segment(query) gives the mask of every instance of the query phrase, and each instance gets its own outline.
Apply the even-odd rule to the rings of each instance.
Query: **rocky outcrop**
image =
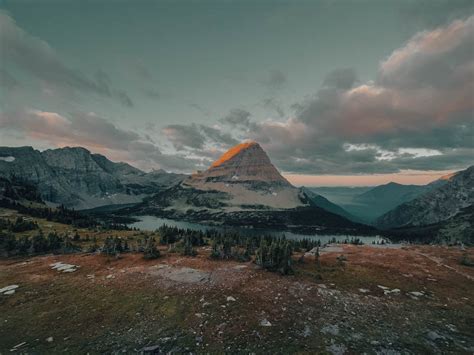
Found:
[[[444,184],[427,192],[408,202],[404,203],[377,219],[377,226],[384,228],[391,228],[411,226],[421,226],[433,224],[450,219],[466,208],[474,204],[474,166],[471,167],[452,176],[445,180]]]
[[[146,173],[125,163],[114,163],[102,155],[91,153],[87,150],[79,147],[48,150],[41,152],[30,147],[20,147],[16,148],[0,147],[0,176],[6,179],[16,178],[36,186],[43,200],[51,204],[60,204],[78,209],[92,208],[105,205],[140,202],[144,197],[180,182],[184,179],[184,175],[170,174],[163,171],[159,172]]]

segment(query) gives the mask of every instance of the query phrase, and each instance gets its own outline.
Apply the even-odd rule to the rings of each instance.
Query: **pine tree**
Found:
[[[144,258],[147,259],[155,259],[160,257],[160,253],[156,246],[155,240],[153,237],[149,237],[145,242],[144,253]]]
[[[183,255],[188,256],[194,256],[197,254],[193,247],[192,242],[192,238],[188,235],[187,234],[184,238],[183,242],[184,246],[183,251]]]

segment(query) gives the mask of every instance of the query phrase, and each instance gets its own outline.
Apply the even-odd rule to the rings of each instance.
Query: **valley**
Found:
[[[1,352],[38,353],[67,353],[138,352],[146,353],[187,352],[258,352],[285,353],[297,351],[331,353],[353,352],[470,353],[474,348],[471,332],[474,319],[474,269],[461,263],[463,257],[474,260],[474,248],[404,245],[370,245],[332,244],[321,247],[318,265],[313,252],[301,250],[293,253],[293,274],[286,276],[264,270],[253,261],[221,260],[211,258],[211,245],[197,246],[195,256],[183,256],[181,251],[159,244],[160,258],[145,261],[141,252],[123,252],[116,256],[87,252],[59,255],[49,254],[30,257],[17,257],[0,260],[0,286],[17,285],[14,294],[0,294],[0,324]],[[109,234],[134,240],[148,234],[160,239],[160,232],[90,230],[34,219],[45,232],[50,228],[69,235],[79,234],[80,246],[85,250],[95,236],[100,246]],[[53,269],[51,265],[58,262],[76,266],[75,272],[63,272]],[[16,219],[18,214],[10,210],[1,210],[2,218]]]

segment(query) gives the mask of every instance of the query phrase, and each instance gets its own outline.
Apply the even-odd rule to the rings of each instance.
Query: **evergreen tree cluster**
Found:
[[[292,273],[292,261],[291,257],[293,250],[292,243],[284,238],[279,238],[277,239],[273,239],[270,244],[266,239],[262,239],[259,247],[256,251],[256,255],[255,260],[256,264],[261,266],[261,267],[271,271],[277,271],[284,275]]]
[[[30,221],[20,216],[15,219],[14,223],[7,219],[0,219],[0,230],[7,230],[7,231],[15,233],[24,232],[37,229],[39,228],[37,223],[35,221]]]
[[[95,228],[99,227],[104,229],[119,230],[131,230],[128,226],[115,222],[94,217],[66,207],[62,205],[56,208],[28,206],[2,197],[0,200],[0,207],[16,210],[18,212],[22,214],[38,218],[42,218],[51,221],[64,224],[72,225],[79,228]]]
[[[81,250],[72,241],[70,237],[58,235],[56,232],[50,232],[46,237],[40,229],[38,233],[31,237],[25,236],[21,236],[20,238],[16,238],[13,233],[0,233],[0,249],[8,256],[17,256],[35,255],[49,253],[73,253]]]
[[[200,246],[205,245],[204,239],[206,236],[206,232],[169,226],[164,225],[159,228],[155,231],[160,235],[160,244],[165,245],[175,244],[176,243],[182,241],[186,238],[189,238],[188,242],[193,246]]]

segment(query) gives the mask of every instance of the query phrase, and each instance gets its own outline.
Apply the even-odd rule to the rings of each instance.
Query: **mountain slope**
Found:
[[[359,213],[364,215],[362,216],[373,220],[403,203],[414,199],[424,193],[430,190],[433,187],[429,185],[404,185],[393,182],[375,187],[367,191],[354,197],[352,201],[353,208]]]
[[[330,212],[344,217],[352,221],[356,222],[360,222],[360,219],[350,213],[343,208],[338,205],[333,203],[323,196],[316,193],[308,189],[309,188],[302,187],[301,190],[309,199],[312,204],[325,210]]]
[[[458,214],[461,210],[474,204],[474,166],[456,174],[446,181],[446,183],[425,193],[411,201],[405,203],[390,211],[377,219],[377,226],[384,228],[391,228],[409,226],[420,226],[438,223],[453,217]]]
[[[13,176],[36,186],[43,200],[53,204],[60,204],[78,209],[90,208],[110,204],[140,202],[146,194],[150,194],[181,181],[185,177],[174,174],[160,173],[145,173],[125,163],[115,163],[98,154],[93,154],[81,147],[48,150],[41,152],[30,147],[11,148],[7,147],[0,147],[0,176],[9,179]]]
[[[195,221],[202,223],[216,223],[228,225],[243,225],[258,228],[269,228],[296,229],[314,232],[343,230],[348,233],[369,228],[355,223],[340,215],[346,212],[322,197],[291,185],[277,170],[259,144],[255,142],[247,142],[233,147],[214,163],[206,171],[197,173],[186,179],[180,184],[160,192],[145,200],[142,204],[123,210],[125,214],[157,215],[162,217]]]
[[[182,183],[182,188],[190,188],[203,191],[217,191],[227,194],[226,209],[232,210],[255,206],[263,206],[271,208],[293,208],[304,205],[300,198],[300,191],[289,183],[278,171],[273,165],[267,155],[257,142],[246,142],[232,148],[224,154],[205,171],[194,174]]]

